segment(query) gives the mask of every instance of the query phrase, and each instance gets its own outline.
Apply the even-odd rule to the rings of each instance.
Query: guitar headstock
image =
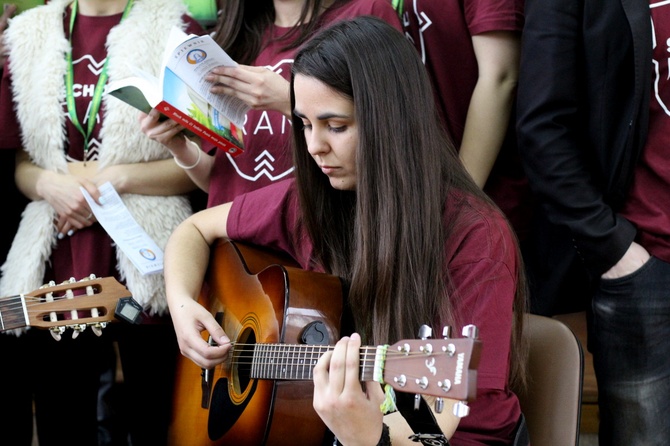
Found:
[[[383,381],[398,391],[412,393],[430,395],[438,397],[464,401],[473,401],[476,396],[477,368],[479,364],[481,348],[481,342],[474,336],[459,338],[403,340],[388,347],[386,354],[383,376]]]
[[[45,285],[31,292],[17,296],[0,298],[0,331],[26,327],[33,327],[51,330],[57,341],[66,328],[74,329],[73,338],[89,325],[99,335],[107,323],[115,320],[115,309],[120,299],[131,296],[130,292],[113,277],[97,278],[92,275],[78,281],[72,279],[57,285],[53,282]]]

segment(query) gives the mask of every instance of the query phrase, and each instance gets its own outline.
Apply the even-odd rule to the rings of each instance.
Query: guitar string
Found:
[[[22,301],[25,301],[28,305],[32,306],[43,303],[47,302],[44,297],[26,296],[23,297],[19,296],[13,297],[8,297],[0,299],[0,308],[8,308],[12,309],[17,308],[22,308]],[[69,299],[68,296],[58,296],[54,295],[53,298],[54,301],[61,300],[65,300]],[[83,294],[78,295],[74,295],[74,297],[87,297],[93,295]],[[5,302],[11,302],[6,305]]]
[[[23,313],[23,307],[22,300],[25,301],[27,310],[30,314],[32,307],[46,303],[43,297],[27,296],[12,296],[0,300],[0,312],[6,314],[13,312]],[[292,345],[282,344],[249,344],[234,342],[229,343],[235,348],[240,348],[261,345],[265,354],[269,350],[273,348],[284,351],[283,356],[290,355],[291,351],[285,351],[290,348],[296,350],[321,350],[332,351],[335,347],[330,345],[326,346],[293,344]],[[426,356],[426,353],[419,351],[404,352],[393,350],[387,350],[387,356],[417,356],[421,355]],[[366,355],[373,355],[377,351],[377,347],[367,346],[361,346],[361,357],[366,357]],[[234,352],[239,358],[246,359],[253,358],[254,352],[243,350]],[[65,296],[53,296],[53,301],[66,300],[73,300]],[[444,354],[447,352],[437,351],[431,355]],[[81,294],[74,297],[91,296],[86,294]],[[5,304],[6,302],[14,300],[14,303]],[[242,364],[241,360],[236,364]]]
[[[231,345],[235,348],[254,346],[262,346],[262,351],[260,352],[239,349],[232,352],[233,357],[253,362],[254,356],[263,356],[272,358],[289,356],[295,353],[302,353],[319,350],[325,350],[325,352],[334,350],[335,345],[326,345],[322,346],[316,345],[288,344],[275,343],[269,344],[248,344],[231,342]],[[456,354],[439,350],[429,354],[419,351],[402,352],[393,350],[387,350],[386,356],[402,357],[403,356],[413,357],[418,356],[424,356],[428,357],[442,355],[454,356]],[[377,347],[371,346],[361,346],[361,356],[367,355],[374,356],[377,351]],[[232,360],[236,363],[243,363],[239,360]],[[303,350],[303,352],[298,352],[295,350]]]
[[[222,345],[231,345],[234,347],[245,347],[256,346],[271,347],[275,346],[283,349],[295,347],[304,349],[315,348],[322,348],[333,349],[336,345],[327,344],[329,345],[311,344],[291,344],[272,342],[274,343],[245,343],[233,341]],[[428,354],[424,352],[418,351],[403,352],[394,350],[388,350],[388,354],[395,353],[401,355],[409,354],[424,355]],[[380,347],[377,346],[362,346],[359,348],[375,351]],[[449,352],[436,351],[431,353],[433,354],[440,353],[447,353]],[[448,340],[440,340],[441,343]]]
[[[44,297],[26,296],[11,296],[1,299],[0,300],[0,313],[9,316],[19,314],[23,314],[24,310],[24,301],[25,303],[26,310],[29,314],[36,313],[43,310],[33,310],[33,307],[39,306],[52,301],[47,301]],[[67,296],[52,296],[54,302],[62,300],[74,300]],[[95,296],[95,294],[91,295],[87,294],[80,294],[78,295],[74,295],[74,298]],[[61,310],[55,309],[49,310],[58,312],[63,311],[77,310],[75,309],[65,309]],[[86,310],[78,310],[82,312]]]
[[[311,379],[314,366],[321,354],[334,349],[332,345],[321,346],[297,345],[290,346],[294,351],[272,356],[264,355],[263,360],[254,360],[254,352],[247,350],[234,350],[233,355],[225,363],[246,372],[252,377],[267,377],[277,379]],[[403,352],[391,350],[387,352],[383,368],[386,376],[391,376],[397,373],[404,376],[409,380],[416,380],[416,383],[426,378],[419,374],[414,374],[407,370],[405,364],[394,361],[402,358],[411,359],[420,356],[428,356],[423,352],[419,351]],[[362,380],[373,380],[377,347],[362,345],[359,358],[361,365],[360,375]],[[295,358],[295,350],[319,350],[311,352],[317,356],[307,358]],[[428,355],[432,357],[445,355],[454,358],[454,354],[439,350]],[[260,344],[266,347],[278,347],[282,350],[286,350],[287,344]],[[236,346],[253,346],[259,344],[252,344],[230,343]],[[264,348],[263,354],[269,349]]]
[[[272,347],[280,350],[284,350],[284,354],[289,354],[292,352],[286,350],[291,348],[295,349],[310,350],[319,349],[334,350],[334,345],[317,345],[295,344],[269,343],[250,343],[230,342],[229,344],[235,348],[240,348],[240,350],[234,352],[241,356],[252,356],[256,353],[241,348],[253,346],[261,346],[266,354]],[[5,313],[13,311],[18,311],[23,312],[22,298],[25,302],[29,312],[31,307],[46,303],[43,297],[27,296],[22,296],[12,296],[0,299],[0,312]],[[387,355],[400,356],[407,356],[426,355],[426,353],[419,351],[413,351],[407,352],[392,350],[387,350]],[[376,352],[379,347],[371,346],[361,346],[361,351],[372,352]],[[53,296],[53,301],[66,300],[73,300],[65,296]],[[75,298],[93,296],[88,294],[74,295]],[[437,351],[430,353],[433,355],[442,353],[447,355],[447,352]],[[5,302],[15,300],[14,304],[5,305]]]

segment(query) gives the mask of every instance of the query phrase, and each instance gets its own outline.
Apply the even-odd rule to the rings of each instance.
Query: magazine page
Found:
[[[163,100],[180,113],[175,112],[169,114],[171,118],[182,124],[185,128],[211,140],[212,134],[206,132],[214,132],[228,140],[239,149],[243,150],[243,141],[242,128],[236,126],[206,101],[192,88],[188,85],[168,67],[164,71],[163,88]]]
[[[245,116],[250,107],[243,100],[227,95],[213,94],[209,91],[213,83],[204,78],[213,68],[220,66],[237,66],[236,62],[208,35],[201,36],[187,35],[178,28],[173,28],[169,42],[181,42],[167,47],[173,49],[167,58],[164,65],[185,82],[195,92],[238,127],[243,126]]]

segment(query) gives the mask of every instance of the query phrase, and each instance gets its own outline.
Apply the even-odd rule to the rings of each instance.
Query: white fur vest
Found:
[[[6,33],[10,53],[14,100],[23,135],[23,146],[35,164],[43,168],[61,172],[68,172],[64,149],[66,116],[62,106],[65,100],[64,74],[67,68],[65,55],[70,47],[63,30],[63,12],[72,0],[51,0],[47,5],[34,8],[12,19]],[[145,71],[157,74],[166,41],[172,26],[183,26],[182,16],[186,10],[181,0],[135,0],[129,15],[111,31],[107,39],[109,80],[133,75],[131,67],[137,66]],[[35,290],[41,286],[47,261],[57,240],[54,223],[55,211],[45,200],[31,202],[26,208],[5,264],[1,266],[0,296],[10,296]],[[137,111],[116,98],[104,96],[105,116],[100,136],[103,141],[99,149],[99,165],[104,166],[163,159],[171,156],[163,146],[146,138],[139,129]],[[167,197],[129,194],[123,194],[122,199],[140,226],[163,248],[175,227],[192,212],[186,196]],[[127,257],[117,248],[117,268],[134,298],[152,314],[167,314],[163,274],[142,276]]]

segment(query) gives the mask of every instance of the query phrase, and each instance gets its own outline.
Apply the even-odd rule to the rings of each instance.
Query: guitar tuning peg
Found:
[[[468,415],[470,410],[468,405],[464,402],[463,401],[459,401],[453,405],[453,415],[457,417],[462,418]]]
[[[469,325],[464,326],[462,330],[462,335],[471,339],[478,339],[479,335],[479,331],[477,327],[473,324],[469,324]]]
[[[434,408],[436,413],[441,414],[444,408],[444,401],[441,397],[437,397],[435,401]]]
[[[85,324],[76,324],[71,326],[72,330],[73,330],[72,335],[72,339],[76,339],[79,335],[82,332],[86,329],[87,325]]]
[[[420,352],[421,352],[427,355],[431,355],[433,352],[433,347],[430,343],[426,343],[424,346],[420,346],[419,348]]]
[[[40,289],[56,286],[55,281],[52,280],[47,283],[40,286]]]
[[[408,343],[404,343],[404,344],[398,346],[397,348],[399,353],[401,353],[405,355],[408,355],[410,352],[410,346]]]
[[[451,336],[451,327],[449,326],[444,326],[442,332],[443,339],[449,339]]]
[[[64,327],[52,327],[50,330],[50,332],[52,336],[56,341],[60,341],[61,340],[61,336],[65,329]]]
[[[421,401],[421,395],[419,394],[415,394],[414,399],[414,407],[413,407],[415,411],[418,411],[420,407]]]
[[[442,389],[444,392],[448,392],[451,388],[452,387],[451,380],[447,379],[446,379],[443,381],[441,380],[437,382],[438,387]]]
[[[427,325],[422,325],[419,330],[418,334],[418,338],[424,340],[430,338],[432,335],[432,329]]]
[[[99,337],[100,336],[102,335],[102,330],[107,327],[105,326],[108,325],[104,322],[100,323],[97,323],[91,326],[91,328],[95,335]]]

